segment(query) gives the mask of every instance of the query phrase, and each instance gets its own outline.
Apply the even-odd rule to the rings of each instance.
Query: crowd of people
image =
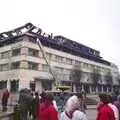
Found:
[[[68,96],[64,94],[64,92],[59,93],[61,94],[55,94],[48,92],[50,93],[42,92],[39,96],[38,92],[32,93],[27,89],[25,89],[20,91],[19,100],[18,102],[20,107],[20,120],[27,120],[27,118],[34,120],[87,120],[87,116],[86,118],[84,103],[82,99],[82,95],[81,93],[77,93],[68,97],[65,96]],[[57,96],[58,97],[61,99],[59,100],[62,107],[59,107],[57,100]]]
[[[20,120],[88,120],[87,117],[85,110],[86,112],[86,106],[84,98],[82,93],[75,93],[69,96],[65,95],[64,91],[59,94],[55,94],[48,92],[42,92],[41,94],[37,92],[32,92],[28,89],[22,89],[19,93],[19,98],[18,102],[19,108]],[[111,95],[105,93],[101,93],[100,95],[99,93],[99,100],[97,105],[97,116],[96,120],[120,120],[120,97],[119,93]],[[6,89],[3,93],[2,97],[1,101],[2,100],[3,112],[7,111],[7,102],[10,94],[8,90]],[[58,96],[60,99],[60,103],[58,104]],[[62,107],[59,107],[59,105],[60,104]]]

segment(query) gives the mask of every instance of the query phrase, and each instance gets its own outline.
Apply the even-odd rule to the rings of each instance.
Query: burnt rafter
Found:
[[[15,37],[16,38],[17,38],[21,36],[26,35],[34,37],[39,39],[43,45],[49,47],[59,50],[75,55],[88,59],[94,61],[110,66],[110,62],[107,61],[102,59],[100,56],[100,52],[84,45],[78,43],[62,36],[54,36],[54,38],[52,34],[48,34],[42,31],[42,29],[35,26],[31,23],[29,23],[25,24],[25,25],[10,31],[1,33],[0,36],[0,46],[4,45],[8,43],[12,43],[16,41]]]
[[[18,28],[11,31],[1,33],[0,36],[0,41],[5,41],[5,40],[19,36],[25,33],[26,32],[28,32],[34,28],[35,27],[31,24],[33,23],[27,23],[27,24],[23,26]]]

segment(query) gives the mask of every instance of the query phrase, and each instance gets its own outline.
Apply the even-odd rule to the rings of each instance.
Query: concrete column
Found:
[[[96,86],[96,93],[98,93],[98,86]]]
[[[28,48],[24,47],[22,48],[21,49],[21,54],[27,55],[28,53]]]
[[[52,91],[56,91],[56,85],[55,87],[54,83],[52,83]]]
[[[84,91],[84,85],[82,83],[82,91]]]
[[[7,82],[7,88],[10,92],[11,87],[10,84],[10,79],[8,79]]]
[[[109,92],[108,86],[107,88],[107,92]]]
[[[41,81],[35,81],[36,89],[34,89],[40,93],[42,92],[42,85]]]
[[[89,89],[90,89],[90,93],[92,93],[92,86],[90,84]]]
[[[100,87],[102,88],[101,92],[103,93],[103,85]]]
[[[28,68],[28,64],[27,61],[22,61],[20,65],[20,69],[21,68],[27,69]]]
[[[73,92],[76,92],[76,86],[77,85],[73,84]]]

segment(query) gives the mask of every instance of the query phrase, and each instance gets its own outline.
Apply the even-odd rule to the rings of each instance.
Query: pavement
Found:
[[[95,109],[89,109],[87,110],[86,111],[86,115],[88,119],[89,120],[96,120],[97,114],[97,110]]]

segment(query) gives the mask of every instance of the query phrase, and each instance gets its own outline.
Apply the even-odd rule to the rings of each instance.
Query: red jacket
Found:
[[[8,100],[10,93],[6,90],[3,94],[2,99],[7,100]]]
[[[107,105],[104,104],[100,106],[98,111],[97,120],[115,120],[115,118],[113,110]]]
[[[38,120],[58,120],[58,114],[56,110],[52,104],[49,105],[44,102],[40,104],[39,107]]]

